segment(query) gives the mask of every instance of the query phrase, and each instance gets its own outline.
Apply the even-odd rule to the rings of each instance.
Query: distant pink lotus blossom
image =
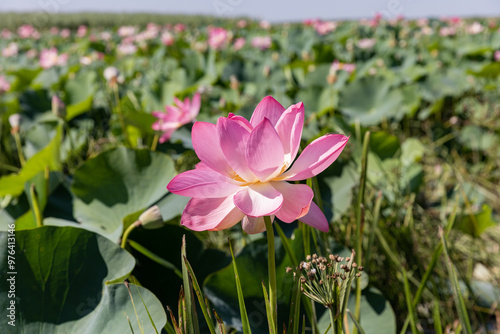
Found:
[[[441,27],[439,31],[439,35],[443,37],[445,37],[452,36],[456,34],[456,28],[452,27]]]
[[[366,38],[359,40],[356,45],[360,48],[363,49],[367,49],[371,48],[375,45],[376,41],[374,38]]]
[[[86,36],[87,34],[88,28],[86,26],[82,25],[80,25],[77,30],[77,37],[82,38]]]
[[[44,49],[40,52],[40,56],[39,60],[41,68],[47,69],[56,66],[62,66],[66,65],[68,58],[68,54],[66,53],[58,54],[57,48],[53,47],[49,49]]]
[[[136,30],[136,28],[132,26],[122,26],[118,29],[117,34],[121,37],[127,37],[132,36],[135,34]]]
[[[33,49],[31,49],[26,52],[26,57],[29,58],[34,58],[36,57],[38,53],[37,50]]]
[[[36,30],[33,26],[29,25],[23,25],[19,27],[17,31],[20,38],[24,38],[23,39],[32,37],[32,36],[36,31]]]
[[[163,132],[158,142],[163,143],[169,140],[173,132],[183,125],[194,121],[199,112],[201,103],[201,97],[200,93],[196,93],[191,100],[187,97],[183,102],[177,98],[174,98],[175,105],[166,106],[166,112],[155,111],[151,114],[159,119],[152,126],[153,130]]]
[[[121,44],[117,45],[117,51],[119,54],[126,55],[135,54],[137,51],[137,47],[135,44],[131,43],[119,43]]]
[[[303,21],[303,23],[305,26],[309,26],[313,27],[318,23],[322,21],[319,19],[307,19]]]
[[[6,92],[10,90],[11,86],[9,82],[3,75],[0,75],[0,93],[2,92]]]
[[[466,27],[466,32],[471,35],[475,35],[481,33],[484,29],[484,27],[478,22],[474,22],[474,23]]]
[[[237,23],[237,27],[239,28],[243,28],[247,27],[248,23],[246,20],[239,20]]]
[[[59,33],[59,28],[55,27],[51,27],[50,30],[50,34],[53,35],[58,35]]]
[[[257,36],[252,38],[251,43],[252,46],[261,50],[264,50],[270,48],[271,44],[272,44],[271,37],[269,36]]]
[[[342,63],[337,60],[336,60],[332,63],[331,68],[331,70],[335,72],[339,70],[343,70],[349,73],[355,72],[354,71],[357,65],[350,63]]]
[[[162,33],[161,40],[164,45],[168,46],[173,45],[173,44],[175,41],[174,35],[168,31],[166,31]]]
[[[295,104],[286,109],[272,97],[268,96],[257,105],[250,121],[241,116],[231,114],[227,117],[220,117],[216,125],[197,121],[192,128],[192,139],[194,150],[201,161],[195,169],[180,174],[173,178],[167,187],[170,192],[191,198],[182,215],[181,224],[195,231],[227,229],[241,221],[243,230],[251,234],[259,233],[265,230],[264,216],[275,216],[284,222],[291,223],[297,219],[318,229],[325,232],[329,229],[328,221],[316,204],[312,201],[314,194],[309,186],[292,182],[308,179],[320,173],[333,163],[341,153],[349,138],[343,135],[331,134],[320,137],[307,146],[295,162],[294,161],[299,149],[304,120],[304,107],[302,103]]]
[[[332,21],[317,21],[313,26],[319,35],[325,35],[330,33],[336,29],[338,24],[336,22]]]
[[[60,33],[60,36],[63,38],[69,38],[71,35],[71,31],[68,29],[62,29]]]
[[[496,50],[498,51],[495,51],[494,56],[495,61],[500,62],[500,50]]]
[[[209,32],[208,44],[212,49],[217,50],[221,49],[225,46],[228,41],[228,33],[226,29],[218,27],[211,27],[208,32]]]
[[[422,27],[427,26],[429,22],[430,21],[426,18],[421,18],[416,21],[417,25],[417,26]]]
[[[236,51],[240,50],[246,43],[246,42],[245,38],[241,37],[239,37],[234,41],[233,48]]]
[[[17,43],[13,42],[10,42],[2,51],[2,56],[5,57],[9,57],[16,56],[18,53],[18,47]]]
[[[1,33],[1,37],[4,39],[10,39],[12,36],[12,32],[7,29],[3,28],[5,29],[2,29]]]
[[[186,30],[186,26],[183,24],[179,23],[174,26],[174,31],[178,33],[180,33]]]
[[[262,28],[267,30],[271,28],[271,25],[269,21],[264,20],[260,22],[259,25]]]
[[[104,41],[108,41],[111,40],[112,36],[112,34],[108,31],[104,31],[102,32],[101,32],[99,36],[100,36],[100,39]]]

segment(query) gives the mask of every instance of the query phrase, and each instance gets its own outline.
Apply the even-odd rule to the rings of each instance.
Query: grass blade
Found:
[[[357,202],[356,217],[356,261],[358,265],[362,265],[362,241],[363,235],[362,231],[364,222],[364,199],[366,184],[366,178],[368,161],[368,157],[370,138],[370,131],[367,131],[364,136],[363,145],[362,155],[361,160],[361,168],[360,183]],[[361,294],[361,284],[356,284],[356,294],[355,315],[356,319],[360,320]],[[356,328],[352,331],[355,334],[357,333]]]
[[[184,260],[186,257],[186,247],[185,236],[184,234],[182,240],[181,253],[181,257],[182,273],[184,289],[184,297],[186,313],[186,317],[184,318],[185,324],[187,327],[187,332],[189,333],[200,334],[194,299],[191,282],[190,281],[186,264]]]
[[[144,331],[142,327],[142,325],[138,316],[137,310],[134,302],[132,294],[130,289],[129,284],[127,281],[124,281],[124,283],[128,291],[131,301],[134,311],[139,328],[140,332],[143,333],[144,333]],[[130,320],[129,323],[130,325]],[[128,316],[127,317],[128,319]]]
[[[352,320],[355,327],[359,332],[361,334],[365,334],[365,333],[358,321],[357,321],[353,315],[350,310],[347,310],[347,312]]]
[[[145,303],[139,290],[137,285],[134,285],[140,297],[146,311],[150,321],[156,333],[158,334],[158,331],[155,325],[151,315],[146,304]]]
[[[292,290],[292,298],[290,306],[290,316],[289,323],[288,327],[291,333],[292,334],[298,334],[298,328],[300,309],[300,296],[301,292],[300,289],[301,285],[300,278],[300,270],[296,267],[294,274],[294,280]]]
[[[272,316],[272,312],[268,294],[265,285],[264,281],[262,279],[262,285],[265,302],[267,318],[268,319],[269,333],[272,334],[276,334],[274,320]]]
[[[434,301],[433,314],[434,326],[434,330],[436,334],[443,334],[442,326],[441,322],[441,318],[439,310],[439,305],[437,300]]]
[[[190,280],[191,278],[192,287],[197,296],[201,309],[206,321],[210,331],[210,333],[215,334],[215,327],[211,318],[209,314],[207,305],[204,298],[203,294],[196,278],[193,270],[189,262],[185,256],[184,258],[185,266],[189,274]]]
[[[221,334],[226,334],[227,332],[225,328],[225,327],[224,323],[222,319],[217,313],[215,310],[213,310],[215,318],[219,327],[219,329]]]
[[[297,268],[299,264],[291,247],[289,240],[285,235],[279,224],[274,224],[280,238],[285,251],[290,259],[294,268]],[[312,324],[314,320],[313,309],[309,299],[306,296],[302,295],[302,298],[304,310],[309,320]],[[296,229],[294,232],[296,238],[300,237],[299,233],[302,233],[302,238],[304,235],[302,229]],[[317,328],[313,324],[313,333],[319,334]],[[309,226],[304,224],[302,225]]]
[[[134,331],[129,318],[127,315],[127,319],[129,326],[130,329],[132,334],[134,334]]]
[[[167,309],[169,313],[172,323],[176,333],[178,334],[182,334],[182,332],[179,326],[171,309],[167,305]]]
[[[424,274],[416,293],[413,302],[413,306],[416,307],[419,302],[425,288],[430,277],[436,266],[441,255],[443,250],[443,246],[441,242],[435,247],[429,266]],[[447,239],[452,229],[454,224],[458,206],[459,205],[455,204],[453,211],[449,217],[448,220],[445,231],[445,238]],[[406,319],[402,329],[400,333],[405,334],[410,320],[408,315]],[[455,202],[458,203],[458,198]]]
[[[232,246],[230,240],[229,241],[230,251],[231,253],[236,285],[239,305],[242,324],[243,334],[250,334],[251,330],[249,322],[243,295],[241,284],[233,251]]]
[[[402,269],[404,288],[406,302],[410,319],[410,323],[412,332],[413,334],[417,334],[418,332],[416,325],[416,315],[415,310],[413,306],[412,298],[410,289],[407,277],[406,270]]]
[[[445,240],[443,231],[441,228],[439,232],[440,233],[441,239],[443,246],[443,250],[450,280],[451,280],[452,290],[456,306],[460,321],[467,334],[473,334],[465,303],[459,284],[457,275],[455,267],[451,260],[449,256],[446,240]]]

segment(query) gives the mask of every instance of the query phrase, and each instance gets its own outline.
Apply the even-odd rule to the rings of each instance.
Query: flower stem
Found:
[[[336,334],[336,324],[335,317],[333,309],[333,307],[330,307],[328,308],[330,317],[332,332],[332,334]]]
[[[125,231],[122,238],[121,244],[121,248],[125,249],[128,237],[132,231],[133,230],[137,227],[141,225],[141,223],[140,221],[136,221],[130,225]]]
[[[151,151],[155,151],[156,150],[159,139],[159,134],[157,133],[155,133],[151,147]]]
[[[274,232],[273,227],[270,216],[265,216],[264,219],[266,227],[268,246],[268,262],[269,284],[269,299],[272,312],[271,311],[273,323],[277,326],[277,301],[276,278],[275,253]],[[277,333],[277,328],[275,328],[275,332]]]
[[[368,153],[370,138],[370,133],[371,132],[367,131],[364,136],[362,156],[361,163],[361,168],[360,185],[356,209],[356,261],[358,265],[361,265],[362,259],[362,239],[363,217],[364,215],[363,208],[366,180],[366,175],[368,159]],[[361,288],[361,284],[356,284],[356,294],[355,317],[358,322],[360,321]],[[357,328],[353,328],[353,334],[358,333]]]
[[[22,149],[21,141],[19,133],[14,133],[14,137],[17,149],[19,159],[21,167],[23,167],[25,163],[25,160]]]
[[[120,124],[124,138],[125,142],[125,146],[130,147],[131,143],[129,138],[127,129],[120,104],[120,98],[119,96],[118,85],[114,83],[113,88],[115,96],[115,104],[116,112],[117,112]]]
[[[33,211],[35,218],[37,228],[38,227],[42,227],[43,225],[43,217],[39,206],[38,197],[36,193],[35,185],[31,183],[30,190],[31,202]]]

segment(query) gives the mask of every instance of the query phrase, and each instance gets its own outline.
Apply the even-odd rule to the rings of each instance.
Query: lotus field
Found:
[[[216,20],[210,25],[188,23],[117,26],[113,28],[81,25],[78,29],[26,25],[2,30],[0,41],[0,333],[382,333],[499,333],[500,321],[500,21],[496,19],[384,19],[378,16],[368,20],[339,22],[314,20],[291,24],[272,24],[247,20]]]

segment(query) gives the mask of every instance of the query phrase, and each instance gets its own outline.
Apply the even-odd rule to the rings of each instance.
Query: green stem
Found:
[[[137,227],[141,225],[141,223],[140,221],[136,221],[128,227],[125,231],[122,238],[121,244],[121,248],[125,249],[128,237],[132,231],[133,230]]]
[[[14,132],[14,137],[18,154],[19,159],[21,167],[23,167],[25,164],[25,160],[22,149],[21,140],[18,132],[16,132],[15,134]]]
[[[334,312],[333,307],[329,307],[331,308],[328,308],[330,317],[332,332],[332,334],[337,334],[337,332],[335,316]]]
[[[116,112],[117,112],[120,124],[124,136],[125,144],[126,146],[130,147],[131,145],[129,138],[128,133],[124,119],[120,104],[120,100],[119,96],[118,85],[114,83],[113,88],[115,96],[115,101]]]
[[[371,132],[367,131],[364,136],[362,156],[361,163],[361,169],[360,186],[358,196],[356,211],[356,261],[358,265],[362,265],[362,230],[363,218],[364,214],[363,211],[363,207],[365,191],[366,179],[366,175],[368,159],[368,153],[370,138],[370,133]],[[356,294],[355,317],[359,323],[360,320],[361,289],[361,284],[356,284]],[[354,328],[352,333],[357,334],[357,328]]]
[[[155,151],[156,150],[159,139],[159,134],[157,133],[155,133],[153,140],[153,142],[151,146],[151,151]]]
[[[268,262],[269,284],[269,298],[273,323],[277,326],[277,301],[276,278],[275,253],[274,232],[273,227],[270,216],[265,216],[264,219],[266,227],[268,246]],[[275,332],[277,333],[277,328],[275,328]]]
[[[43,225],[43,218],[40,209],[38,201],[38,198],[36,194],[35,184],[31,184],[30,191],[30,192],[32,207],[34,214],[36,222],[37,227],[42,227]]]

